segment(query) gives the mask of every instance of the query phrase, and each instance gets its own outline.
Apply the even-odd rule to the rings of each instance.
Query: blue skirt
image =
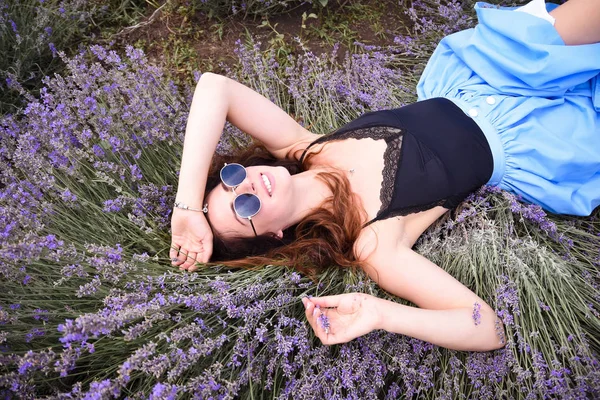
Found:
[[[477,3],[475,7],[479,22],[475,28],[452,34],[441,41],[428,63],[417,87],[419,100],[435,97],[447,97],[465,111],[481,128],[489,141],[494,160],[494,172],[488,184],[495,185],[519,195],[526,201],[538,204],[550,212],[577,215],[589,215],[600,203],[600,43],[577,46],[566,46],[550,21],[526,12],[518,12],[513,8]],[[545,9],[552,10],[557,5],[547,4]]]

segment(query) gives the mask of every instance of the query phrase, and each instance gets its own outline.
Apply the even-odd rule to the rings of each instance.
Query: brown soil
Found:
[[[262,43],[263,48],[270,47],[289,52],[298,51],[293,38],[300,36],[309,49],[317,54],[330,51],[335,43],[339,42],[342,50],[338,54],[343,54],[345,50],[358,50],[353,44],[354,40],[369,45],[385,46],[391,44],[395,36],[401,33],[406,33],[404,8],[398,0],[367,0],[340,2],[331,1],[327,7],[319,12],[308,4],[295,9],[288,13],[264,19],[250,17],[246,19],[234,16],[223,19],[210,18],[199,12],[192,15],[185,9],[176,4],[168,4],[159,11],[154,8],[148,10],[147,16],[135,27],[124,29],[118,36],[121,40],[121,44],[133,44],[144,49],[151,60],[164,66],[177,76],[188,75],[193,70],[223,72],[223,65],[233,65],[237,60],[234,53],[235,43],[238,39],[245,40],[247,33]],[[319,16],[307,20],[304,28],[301,27],[303,13],[313,13]],[[267,20],[271,27],[261,26],[262,22]]]

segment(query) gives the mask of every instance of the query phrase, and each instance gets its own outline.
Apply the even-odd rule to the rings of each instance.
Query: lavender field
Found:
[[[10,399],[418,399],[600,399],[600,209],[587,219],[552,215],[495,188],[484,187],[425,233],[414,249],[442,267],[491,305],[506,327],[506,347],[486,353],[452,351],[401,335],[378,330],[344,345],[322,346],[306,322],[301,297],[359,291],[392,299],[364,274],[334,267],[314,281],[288,268],[272,266],[250,271],[208,265],[188,274],[169,265],[170,223],[192,85],[175,84],[168,70],[150,61],[140,48],[89,43],[67,56],[48,39],[47,20],[39,20],[38,44],[61,69],[40,81],[39,90],[30,90],[14,66],[2,66],[2,93],[18,98],[0,116],[0,397]],[[315,54],[299,40],[294,45],[299,51],[283,55],[275,49],[248,37],[235,44],[236,63],[223,67],[225,73],[262,93],[315,132],[324,134],[367,111],[395,107],[415,101],[415,85],[428,57],[444,35],[473,26],[472,3],[426,0],[405,2],[406,34],[394,36],[392,46],[356,45],[356,52],[339,49]],[[223,0],[212,4],[222,12],[274,13],[301,2],[256,0],[243,2]],[[20,30],[8,2],[0,0],[3,44],[17,42]],[[217,151],[226,152],[249,143],[249,137],[228,124]],[[68,2],[35,0],[35,7],[61,7]],[[82,1],[70,9],[90,14]],[[195,1],[201,12],[211,2]]]

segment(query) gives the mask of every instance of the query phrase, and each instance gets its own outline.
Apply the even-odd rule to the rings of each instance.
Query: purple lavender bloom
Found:
[[[83,398],[86,400],[99,400],[110,397],[117,398],[120,394],[121,391],[118,383],[110,380],[111,379],[106,379],[100,382],[95,381],[90,384],[90,389]]]
[[[499,310],[497,314],[501,317],[504,323],[509,325],[513,324],[513,315],[520,316],[520,303],[517,289],[515,283],[510,280],[508,276],[502,275],[500,277],[501,283],[496,290],[496,296]]]
[[[328,317],[323,313],[321,313],[318,318],[318,322],[322,329],[324,329],[327,334],[329,332],[330,324]]]
[[[77,196],[75,195],[67,188],[60,194],[62,200],[66,202],[74,202],[77,200]]]
[[[150,396],[149,395],[149,400],[173,400],[177,399],[178,387],[175,385],[168,384],[164,384],[159,382],[154,387]]]
[[[142,180],[143,176],[140,169],[138,165],[131,165],[130,168],[130,170],[133,182],[134,181]]]
[[[95,144],[92,147],[94,154],[99,158],[103,158],[105,155],[104,151],[99,145]]]
[[[481,317],[480,312],[481,306],[482,305],[475,301],[473,309],[472,318],[474,322],[475,325],[479,325],[481,322]]]
[[[43,329],[42,329],[35,327],[30,330],[25,336],[25,340],[27,343],[31,342],[35,338],[44,336],[47,332]]]
[[[49,316],[48,318],[49,311],[47,310],[36,308],[38,309],[33,310],[35,314],[34,314],[33,318],[36,320],[40,320],[46,322],[50,321],[49,320]]]
[[[548,306],[541,301],[538,301],[539,306],[542,310],[547,311],[551,311],[551,307],[549,306]]]

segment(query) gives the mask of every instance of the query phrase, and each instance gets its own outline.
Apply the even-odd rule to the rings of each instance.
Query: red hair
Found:
[[[210,263],[235,267],[255,268],[267,265],[275,265],[290,266],[307,275],[313,277],[327,268],[333,266],[358,268],[360,264],[354,254],[354,244],[362,229],[366,216],[360,201],[351,190],[350,182],[342,172],[319,172],[316,177],[325,182],[332,194],[319,208],[295,225],[287,229],[281,239],[273,235],[262,235],[255,237],[221,238],[214,234],[213,253]],[[247,167],[257,165],[285,166],[291,174],[299,173],[309,168],[314,153],[309,154],[302,164],[297,161],[279,160],[274,157],[261,144],[256,144],[233,155],[214,155],[208,176],[206,194],[220,183],[219,171],[223,163],[237,162]]]

